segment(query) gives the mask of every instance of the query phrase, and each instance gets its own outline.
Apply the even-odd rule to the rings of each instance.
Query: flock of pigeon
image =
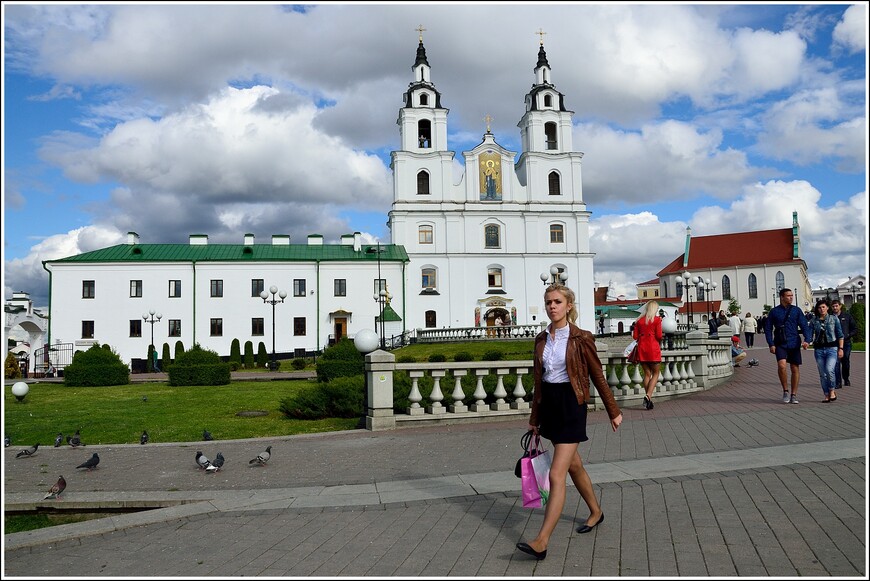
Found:
[[[218,451],[213,461],[206,457],[201,450],[197,450],[195,458],[196,464],[207,473],[214,473],[220,471],[224,465],[225,459],[222,452]],[[60,498],[67,485],[65,478],[61,474],[56,483],[52,486],[44,497],[44,500]],[[271,457],[271,445],[249,461],[249,465],[264,466],[268,463]],[[78,465],[76,469],[84,469],[88,472],[95,470],[100,462],[98,453],[93,453],[89,459]],[[16,458],[26,458],[35,456],[41,444],[37,443],[32,446],[21,450],[16,454]],[[83,447],[79,429],[71,436],[67,435],[65,440],[72,448]],[[62,433],[58,433],[54,442],[54,447],[60,447],[65,439]],[[148,431],[143,431],[139,443],[143,445],[149,441]],[[203,441],[212,441],[213,437],[208,430],[203,430]],[[8,434],[5,438],[5,447],[11,444]]]

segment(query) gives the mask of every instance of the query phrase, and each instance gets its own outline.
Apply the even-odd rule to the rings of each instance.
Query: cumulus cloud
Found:
[[[858,3],[851,6],[844,12],[842,20],[835,27],[833,33],[833,40],[835,45],[840,46],[852,54],[866,50],[867,32],[868,28],[867,11],[867,5],[864,3]]]

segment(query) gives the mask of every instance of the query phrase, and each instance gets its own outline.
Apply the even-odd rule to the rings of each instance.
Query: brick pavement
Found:
[[[626,408],[624,426],[612,434],[603,412],[590,413],[590,441],[580,445],[608,518],[591,535],[576,535],[571,524],[586,517],[586,507],[572,487],[546,559],[538,563],[513,549],[518,540],[535,536],[543,511],[521,508],[518,481],[511,475],[524,422],[414,428],[378,433],[350,432],[258,440],[101,447],[102,467],[92,474],[74,474],[63,503],[92,498],[166,497],[174,493],[207,499],[220,493],[261,494],[291,490],[294,501],[252,506],[227,500],[201,501],[159,511],[166,518],[136,526],[120,523],[116,531],[93,534],[86,523],[63,526],[60,541],[22,543],[20,533],[4,537],[4,576],[251,576],[531,576],[866,576],[866,356],[854,352],[852,386],[842,389],[837,404],[822,404],[814,362],[808,357],[803,367],[799,405],[782,404],[772,355],[755,349],[760,367],[740,367],[730,384],[658,404],[653,411]],[[60,469],[67,469],[77,450],[50,449],[30,460],[14,460],[15,447],[5,451],[4,501],[41,498]],[[494,477],[491,490],[443,486],[427,499],[337,505],[370,498],[388,498],[385,483],[402,482],[421,498],[425,479],[457,477],[470,481]],[[667,476],[604,479],[609,470],[648,458],[663,471],[695,456],[725,467]],[[228,459],[224,472],[205,476],[192,463],[197,448],[213,453],[220,448]],[[729,469],[728,463],[769,450],[784,454],[750,468]],[[247,458],[272,443],[274,458],[267,468],[248,468]],[[829,448],[822,459],[800,456],[822,443]],[[317,498],[320,505],[304,508],[298,501]],[[324,494],[342,492],[330,506]]]

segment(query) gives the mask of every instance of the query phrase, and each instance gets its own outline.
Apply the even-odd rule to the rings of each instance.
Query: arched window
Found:
[[[435,328],[437,325],[437,321],[436,312],[433,310],[429,310],[425,312],[425,324],[426,328]]]
[[[777,271],[776,276],[775,274],[776,285],[777,297],[780,290],[785,287],[785,282],[784,275],[781,271]]]
[[[429,186],[430,178],[429,174],[426,170],[421,170],[417,175],[417,195],[426,195],[430,194],[430,184]]]
[[[548,94],[544,96],[544,106],[547,107],[552,107],[552,96]]]
[[[563,225],[559,224],[550,224],[550,243],[564,243],[564,229]]]
[[[422,93],[420,95],[420,105],[423,106],[428,106],[429,98],[428,94]]]
[[[418,229],[418,242],[421,244],[433,244],[433,226],[429,225],[421,225]]]
[[[418,122],[418,140],[420,148],[431,148],[431,125],[430,121],[425,119]]]
[[[730,283],[730,279],[727,275],[723,275],[722,278],[721,288],[722,290],[722,300],[730,300],[732,297]]]
[[[664,295],[663,293],[664,298],[669,296],[668,291],[669,286],[667,280],[661,282],[663,286],[662,288]]]
[[[706,288],[702,287],[698,286],[700,287],[697,287],[697,299],[695,300],[702,301],[706,301],[705,296]]]
[[[548,177],[549,195],[561,195],[560,180],[560,175],[555,171],[549,173]]]
[[[751,272],[748,278],[748,286],[749,298],[754,299],[758,299],[757,280],[756,276]]]
[[[500,227],[494,224],[490,224],[485,226],[485,248],[500,248]]]
[[[557,150],[556,123],[554,122],[547,122],[544,127],[545,131],[546,144],[548,150]]]
[[[675,296],[680,298],[683,294],[683,287],[682,278],[678,277],[675,284],[676,284]]]
[[[436,270],[433,268],[423,268],[421,271],[421,285],[423,289],[428,290],[435,290],[437,281],[436,276]]]
[[[501,289],[503,286],[502,272],[502,268],[498,267],[488,267],[488,275],[487,284],[490,289]]]

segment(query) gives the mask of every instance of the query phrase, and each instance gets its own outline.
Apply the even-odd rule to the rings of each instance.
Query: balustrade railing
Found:
[[[430,423],[449,423],[516,418],[529,413],[533,387],[533,364],[531,360],[505,361],[422,363],[396,363],[393,355],[384,351],[376,351],[366,356],[366,382],[367,396],[366,425],[368,429],[377,430]],[[661,373],[653,396],[660,398],[668,398],[708,389],[729,379],[733,373],[730,355],[730,342],[708,339],[704,333],[693,332],[686,335],[679,335],[686,346],[662,351]],[[606,380],[618,403],[625,405],[639,404],[644,394],[640,366],[628,364],[622,350],[614,351],[598,341],[598,354],[602,363]],[[394,401],[394,386],[408,384],[407,405]],[[594,386],[590,386],[590,410],[603,409],[603,404]]]

